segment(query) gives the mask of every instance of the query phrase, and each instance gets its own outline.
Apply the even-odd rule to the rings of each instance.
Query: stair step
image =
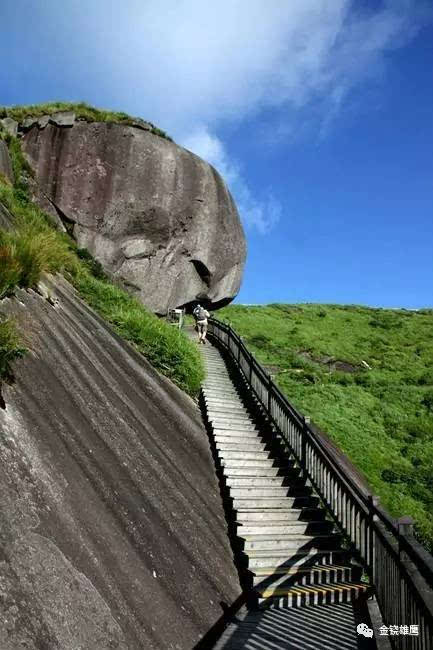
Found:
[[[248,417],[238,418],[228,418],[214,417],[208,414],[208,420],[211,424],[213,428],[217,428],[229,431],[237,430],[248,431],[256,431],[256,435],[259,436],[259,430],[257,424]]]
[[[266,534],[246,535],[238,538],[239,544],[247,554],[249,550],[297,549],[308,548],[322,548],[327,545],[333,543],[335,546],[337,536],[330,534],[304,535],[295,533],[293,534],[267,535]]]
[[[231,429],[221,428],[219,425],[218,428],[213,430],[213,436],[215,440],[222,439],[219,441],[239,445],[246,444],[253,445],[251,444],[259,445],[263,448],[271,446],[268,440],[263,438],[259,431],[255,429],[244,429],[238,427]]]
[[[233,403],[238,405],[242,403],[241,397],[237,393],[232,391],[227,391],[215,390],[210,393],[204,393],[204,398],[207,405],[215,404],[218,403],[222,406],[228,405],[229,403]]]
[[[208,416],[211,415],[215,416],[218,415],[231,416],[229,417],[236,416],[248,416],[248,410],[243,406],[238,406],[234,407],[232,406],[223,405],[219,406],[207,406],[207,412]]]
[[[222,449],[218,449],[217,451],[219,458],[232,459],[239,460],[243,459],[248,460],[259,460],[266,459],[273,460],[271,457],[271,450],[260,450],[250,451],[240,450],[237,448],[232,450]]]
[[[274,522],[291,521],[301,521],[306,522],[310,520],[320,520],[320,517],[325,517],[323,510],[319,510],[318,508],[310,508],[298,509],[292,508],[287,510],[279,509],[267,509],[262,511],[250,510],[237,510],[236,515],[236,520],[243,522],[263,522],[270,521]]]
[[[222,387],[204,387],[203,391],[203,395],[206,401],[223,401],[232,399],[235,400],[241,400],[240,394],[235,390],[230,389]]]
[[[252,498],[269,497],[273,498],[280,497],[308,496],[311,492],[311,488],[309,486],[299,487],[284,486],[282,487],[230,487],[230,496],[234,498]]]
[[[253,469],[267,468],[280,469],[286,465],[287,466],[291,467],[295,466],[295,461],[291,460],[285,460],[287,461],[271,458],[262,458],[245,459],[241,453],[236,456],[235,454],[232,458],[222,459],[221,463],[222,466],[226,467],[229,472],[229,468],[236,467],[240,468]]]
[[[236,477],[252,477],[260,478],[267,477],[288,476],[291,472],[300,471],[292,466],[281,467],[263,466],[256,467],[252,466],[228,466],[224,468],[224,474],[227,478]]]
[[[258,476],[254,477],[246,476],[230,476],[226,475],[226,485],[233,487],[291,487],[295,484],[303,484],[304,479],[298,477],[299,472],[299,468],[293,468],[290,473],[288,471],[287,475],[275,476]]]
[[[203,388],[203,397],[206,403],[213,404],[218,404],[223,406],[231,401],[243,405],[243,399],[240,394],[236,391],[225,391],[226,395],[218,395],[216,389],[209,389]]]
[[[367,585],[363,583],[345,583],[342,582],[328,585],[301,586],[291,587],[287,589],[267,589],[262,591],[257,590],[260,607],[265,605],[283,607],[294,607],[323,604],[349,602],[366,593],[368,589]]]
[[[242,399],[238,398],[225,398],[227,399],[213,398],[209,399],[205,399],[206,410],[213,406],[216,406],[224,408],[236,408],[243,405]]]
[[[274,570],[270,567],[265,567],[252,570],[253,576],[253,586],[262,590],[270,588],[274,588],[281,587],[286,588],[291,586],[300,585],[330,584],[338,582],[353,582],[353,568],[349,565],[336,565],[314,564],[310,566],[274,568]]]
[[[257,425],[250,422],[232,422],[221,420],[213,420],[212,425],[212,429],[219,429],[222,431],[257,431],[258,432]]]
[[[267,550],[251,550],[247,553],[243,552],[242,558],[249,571],[254,572],[259,569],[274,570],[286,567],[295,568],[306,567],[313,564],[338,564],[344,561],[347,554],[343,549],[324,549],[310,548],[308,549],[298,549],[288,557],[287,552],[281,549]]]
[[[233,499],[233,507],[236,511],[240,510],[244,511],[248,509],[250,512],[262,511],[267,508],[274,512],[277,509],[289,510],[293,507],[312,506],[318,503],[318,498],[313,496],[307,495],[309,496],[287,497],[237,497]]]
[[[216,412],[211,409],[208,409],[207,414],[209,420],[214,419],[212,420],[232,421],[239,422],[237,421],[246,422],[244,421],[253,422],[254,418],[250,416],[247,412],[237,413],[220,412]]]
[[[250,535],[272,535],[276,536],[293,534],[298,535],[305,535],[309,536],[319,534],[327,534],[331,533],[334,527],[333,523],[325,520],[306,522],[293,521],[291,522],[242,522],[237,520],[237,535],[244,537]]]
[[[214,433],[214,438],[219,437],[229,440],[234,438],[236,439],[238,438],[254,440],[258,440],[265,443],[266,442],[263,438],[259,431],[243,431],[241,435],[240,435],[235,431],[224,429],[218,429],[213,431],[218,433]]]
[[[246,444],[250,448],[254,448],[261,449],[266,447],[266,443],[260,438],[252,432],[245,432],[248,433],[253,433],[253,435],[240,435],[236,432],[230,433],[227,436],[225,430],[224,433],[219,433],[214,436],[214,440],[217,445],[231,444],[242,445]]]
[[[216,446],[217,450],[226,451],[237,451],[241,452],[246,451],[254,451],[258,452],[266,449],[266,445],[258,441],[251,439],[242,439],[242,442],[220,441],[216,441]]]

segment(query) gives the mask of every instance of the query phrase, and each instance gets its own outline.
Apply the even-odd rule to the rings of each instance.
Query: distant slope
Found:
[[[250,348],[275,376],[277,382],[292,402],[330,435],[364,473],[384,504],[394,516],[409,514],[415,518],[420,539],[432,550],[433,546],[433,311],[380,310],[354,306],[309,305],[231,306],[219,311],[216,317],[230,320],[233,326],[244,338]]]
[[[4,387],[5,410],[0,408],[0,648],[6,650],[49,648],[107,650],[177,649],[190,650],[221,615],[220,600],[231,604],[240,592],[226,533],[226,525],[207,437],[198,408],[184,393],[154,370],[146,360],[121,339],[81,301],[68,283],[60,278],[50,285],[51,302],[30,291],[18,290],[17,296],[0,302],[0,312],[14,315],[28,353],[14,365],[15,383]]]

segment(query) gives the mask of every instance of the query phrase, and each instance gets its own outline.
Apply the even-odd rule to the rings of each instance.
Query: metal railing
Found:
[[[364,479],[346,456],[320,431],[292,406],[231,326],[214,319],[209,319],[209,334],[228,352],[239,368],[255,397],[262,406],[267,416],[298,462],[302,470],[346,537],[351,550],[362,564],[374,587],[378,604],[393,647],[398,650],[433,650],[433,557],[413,538],[413,523],[411,518],[403,517],[395,522],[380,505],[378,497],[372,495]]]

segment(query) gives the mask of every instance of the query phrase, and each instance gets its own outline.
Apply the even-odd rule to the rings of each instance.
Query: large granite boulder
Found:
[[[145,129],[113,123],[89,123],[77,121],[66,128],[50,121],[43,129],[35,123],[22,138],[23,150],[35,171],[38,189],[36,199],[71,231],[80,247],[85,247],[102,263],[103,267],[155,312],[162,314],[170,307],[185,306],[198,299],[211,307],[219,307],[231,301],[239,289],[246,252],[245,238],[236,207],[226,186],[215,169],[192,153]]]

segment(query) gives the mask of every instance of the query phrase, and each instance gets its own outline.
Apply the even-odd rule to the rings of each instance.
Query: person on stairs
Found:
[[[206,338],[208,322],[208,318],[210,317],[210,313],[199,304],[198,303],[193,311],[193,315],[195,319],[196,323],[196,327],[198,334],[198,343],[206,344]]]

